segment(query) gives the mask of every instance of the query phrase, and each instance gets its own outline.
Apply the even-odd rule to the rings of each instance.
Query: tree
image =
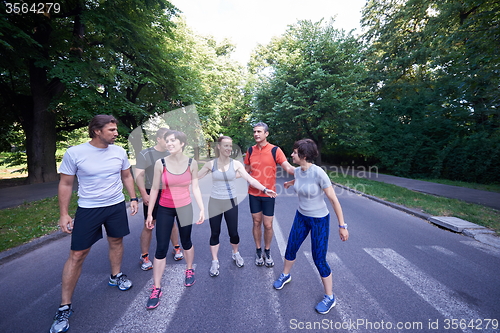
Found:
[[[172,74],[174,65],[165,58],[164,41],[172,26],[171,19],[176,13],[176,8],[166,0],[130,1],[113,0],[102,2],[70,0],[60,4],[59,10],[46,6],[44,14],[31,12],[7,13],[6,4],[2,2],[0,25],[0,51],[2,55],[0,65],[1,105],[10,112],[1,115],[0,125],[17,123],[21,124],[26,137],[25,143],[28,166],[28,183],[35,183],[56,180],[55,150],[58,132],[85,126],[93,115],[100,113],[115,114],[125,126],[131,128],[152,109],[152,105],[169,98],[175,98],[175,81]],[[157,87],[148,91],[148,96],[142,92],[153,86]]]
[[[391,172],[404,176],[448,177],[461,180],[480,181],[492,181],[491,174],[500,168],[499,133],[500,123],[498,89],[500,83],[498,50],[500,29],[499,20],[500,5],[497,1],[487,0],[481,1],[385,0],[381,1],[369,1],[364,9],[362,22],[367,31],[364,37],[369,46],[370,69],[373,90],[376,94],[372,109],[373,132],[371,136],[372,154],[378,158],[382,166]],[[479,151],[470,147],[483,147]]]
[[[260,47],[253,56],[251,67],[253,71],[259,75],[260,80],[255,89],[254,112],[252,116],[255,120],[260,119],[272,124],[273,141],[281,145],[290,147],[295,140],[305,137],[313,139],[322,153],[341,147],[359,147],[363,130],[363,116],[364,104],[367,99],[367,93],[363,83],[366,73],[362,60],[361,44],[350,34],[334,29],[331,21],[327,23],[322,20],[318,22],[302,21],[290,26],[282,36],[273,39],[268,45]]]

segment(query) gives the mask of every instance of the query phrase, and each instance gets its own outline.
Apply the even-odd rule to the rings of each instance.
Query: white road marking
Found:
[[[146,310],[146,304],[151,292],[151,288],[153,284],[152,278],[148,283],[132,302],[123,316],[116,322],[115,327],[109,332],[114,333],[121,333],[123,332],[132,333],[136,332],[161,333],[165,332],[171,321],[177,309],[179,301],[186,289],[184,285],[185,271],[185,265],[167,265],[162,280],[162,290],[163,294],[159,305],[156,309],[150,310]]]
[[[388,270],[402,281],[446,318],[453,319],[461,318],[467,322],[483,317],[478,312],[470,308],[470,306],[454,296],[453,291],[432,277],[427,275],[417,267],[393,250],[388,248],[365,248],[364,250]],[[470,332],[466,328],[463,332]]]
[[[334,252],[327,252],[327,262],[331,265],[334,283],[333,287],[333,291],[337,301],[335,308],[339,313],[343,323],[356,322],[360,318],[366,318],[367,320],[378,321],[382,320],[386,322],[394,322],[392,318],[387,314],[354,274],[347,268],[339,257]],[[319,281],[322,282],[321,278],[314,263],[311,252],[303,251],[309,263],[317,273]],[[354,326],[346,326],[348,332],[359,332]],[[337,283],[340,287],[337,289],[335,286]],[[368,309],[371,313],[364,311]]]

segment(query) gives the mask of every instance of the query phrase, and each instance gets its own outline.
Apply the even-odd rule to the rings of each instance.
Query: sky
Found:
[[[219,41],[228,38],[236,45],[236,49],[232,57],[245,65],[249,59],[252,51],[258,44],[268,44],[273,36],[281,36],[286,30],[288,25],[307,19],[316,22],[323,18],[328,19],[335,17],[334,27],[348,31],[355,29],[358,34],[360,30],[359,23],[361,16],[361,10],[367,0],[254,0],[250,1],[236,0],[170,0],[174,5],[182,11],[182,15],[186,18],[187,23],[197,34],[214,36]]]

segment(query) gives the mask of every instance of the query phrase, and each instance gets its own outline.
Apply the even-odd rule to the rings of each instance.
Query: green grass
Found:
[[[59,222],[59,209],[57,196],[45,199],[20,205],[16,207],[0,210],[0,252],[16,246],[21,245],[41,236],[49,234],[59,229],[58,220]],[[71,200],[70,207],[70,212],[76,211],[77,205],[76,201],[78,196],[74,193]]]
[[[452,216],[460,218],[476,224],[490,228],[494,230],[500,235],[500,211],[490,208],[475,204],[468,203],[458,200],[434,196],[413,191],[394,185],[361,178],[343,175],[331,176],[333,182],[344,185],[348,187],[384,200],[415,209],[434,216]]]

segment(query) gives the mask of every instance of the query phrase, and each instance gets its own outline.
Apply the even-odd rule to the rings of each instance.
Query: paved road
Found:
[[[217,278],[209,277],[210,256],[208,248],[209,226],[207,222],[194,227],[193,235],[197,280],[194,286],[187,288],[182,285],[184,264],[170,259],[164,276],[165,288],[162,302],[156,310],[146,311],[145,306],[152,282],[151,273],[141,271],[138,264],[139,235],[142,224],[141,212],[130,220],[132,234],[126,237],[123,270],[134,280],[134,287],[125,293],[107,285],[108,263],[106,242],[102,240],[95,244],[85,264],[73,301],[75,312],[71,319],[71,332],[178,332],[317,332],[330,331],[351,332],[441,332],[460,324],[469,324],[464,330],[456,329],[449,332],[474,332],[481,327],[482,331],[491,332],[500,319],[500,291],[498,280],[500,273],[500,250],[480,243],[470,238],[443,230],[415,217],[344,190],[336,189],[351,231],[351,240],[342,244],[334,227],[331,233],[328,258],[334,273],[334,292],[338,300],[337,306],[327,315],[315,314],[314,307],[322,298],[322,285],[312,260],[308,238],[302,246],[292,273],[292,282],[279,291],[272,289],[272,283],[281,272],[286,240],[297,205],[297,198],[282,191],[276,205],[275,236],[272,247],[276,263],[274,268],[256,267],[253,263],[254,244],[251,234],[251,220],[246,199],[240,206],[240,220],[241,252],[247,264],[242,268],[237,268],[230,258],[230,247],[224,227],[220,250],[221,272]],[[0,332],[47,332],[60,298],[60,274],[68,253],[70,237],[63,237],[0,266],[0,292],[3,300],[0,304]]]

